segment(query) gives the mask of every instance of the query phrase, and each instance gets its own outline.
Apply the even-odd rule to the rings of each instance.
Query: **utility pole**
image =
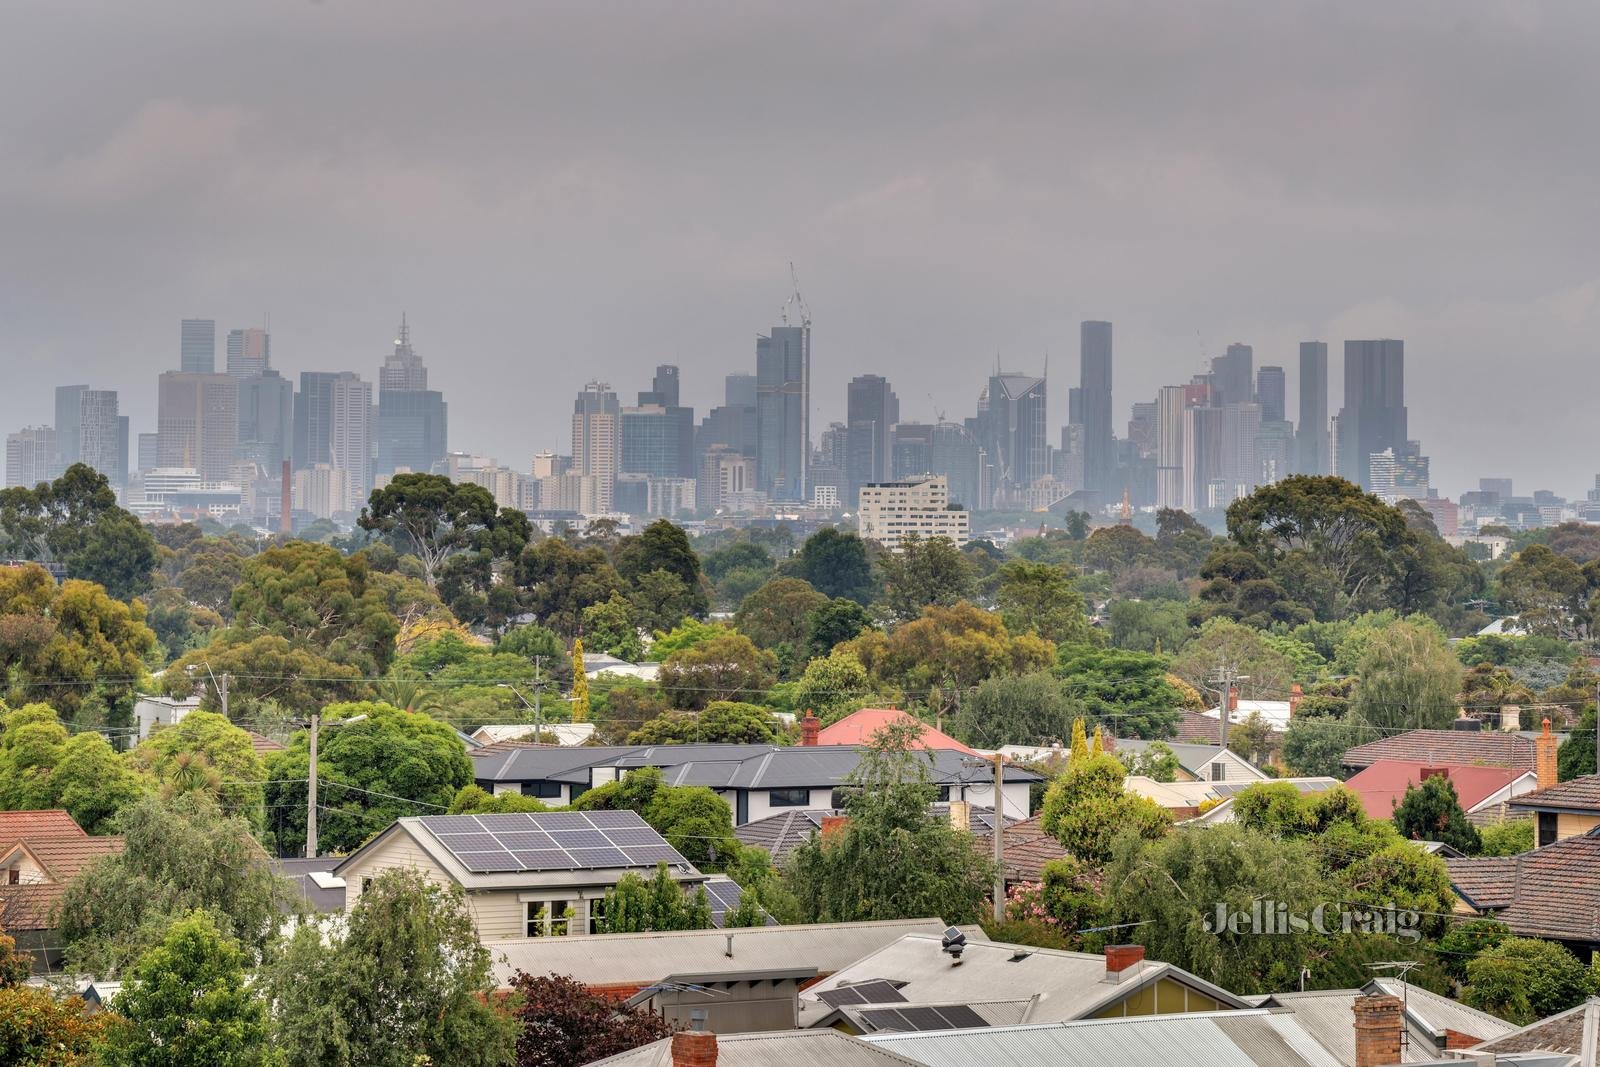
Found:
[[[316,859],[318,850],[317,805],[318,768],[317,758],[320,715],[319,711],[312,711],[310,719],[308,788],[306,859]]]
[[[994,756],[994,791],[993,828],[995,872],[993,916],[996,923],[1004,922],[1005,898],[1005,876],[1003,862],[1004,803],[1003,792],[1003,770],[1004,758],[998,750]]]
[[[1596,774],[1600,774],[1600,682],[1596,683],[1596,719],[1595,742]]]
[[[1231,699],[1234,683],[1234,667],[1230,664],[1219,664],[1209,679],[1219,686],[1221,697],[1219,705],[1219,744],[1222,749],[1227,749],[1229,719],[1231,711]]]
[[[229,717],[229,690],[230,674],[226,671],[221,674],[219,685],[219,696],[222,716],[227,720]]]
[[[535,741],[539,742],[542,731],[542,690],[543,686],[542,673],[542,655],[534,655],[536,673],[534,684],[534,705],[536,729],[535,734]]]

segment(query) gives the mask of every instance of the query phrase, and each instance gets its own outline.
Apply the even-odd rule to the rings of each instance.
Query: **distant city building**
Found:
[[[858,530],[862,538],[878,542],[891,551],[898,551],[906,537],[947,537],[957,545],[964,545],[969,537],[969,515],[965,510],[950,507],[947,480],[941,476],[931,476],[924,479],[870,484],[861,488],[857,514]]]
[[[723,445],[714,445],[703,457],[699,476],[696,480],[697,510],[708,515],[729,509],[731,499],[753,490],[755,485],[755,463],[750,458]]]
[[[552,477],[567,473],[571,465],[571,459],[567,456],[559,456],[549,449],[534,454],[531,466],[531,473],[536,478]]]
[[[1049,452],[1047,440],[1046,379],[1020,374],[1000,373],[991,377],[980,395],[977,415],[968,426],[993,472],[987,495],[977,506],[981,509],[1017,500],[1033,482],[1050,474]]]
[[[894,426],[891,433],[891,477],[896,480],[903,480],[911,476],[933,473],[933,441],[935,430],[935,424],[901,422]]]
[[[1447,538],[1456,536],[1460,532],[1459,514],[1460,510],[1457,504],[1447,498],[1439,497],[1424,497],[1417,502],[1430,514],[1441,537]]]
[[[809,428],[810,408],[810,324],[774,326],[769,335],[756,338],[757,387],[758,487],[773,500],[802,501],[807,493],[811,445]]]
[[[293,473],[293,508],[318,519],[332,519],[337,515],[348,512],[351,495],[348,473],[325,463],[320,463]]]
[[[647,490],[647,499],[644,515],[672,518],[697,510],[697,479],[674,477],[651,477],[646,480]]]
[[[607,383],[591,382],[577,395],[572,420],[572,469],[575,474],[595,479],[593,509],[578,508],[585,513],[612,511],[615,481],[620,467],[621,436],[620,409],[616,395]]]
[[[813,486],[812,507],[822,510],[839,510],[841,506],[841,500],[837,487],[833,485],[818,485]]]
[[[1229,403],[1223,409],[1222,477],[1225,485],[1224,505],[1251,493],[1260,484],[1261,466],[1258,448],[1262,425],[1262,408],[1257,403]]]
[[[1133,403],[1128,427],[1128,440],[1138,456],[1151,459],[1156,455],[1159,436],[1159,403],[1155,401]]]
[[[1494,494],[1499,500],[1509,500],[1515,496],[1513,479],[1507,478],[1479,478],[1479,492]]]
[[[333,386],[343,372],[303,371],[300,375],[300,385],[294,399],[294,437],[291,451],[293,469],[304,469],[319,463],[327,464],[332,462],[331,442],[333,411]]]
[[[7,435],[5,488],[17,487],[32,488],[39,483],[53,480],[57,476],[56,464],[57,448],[54,428],[47,426],[25,428]]]
[[[1250,345],[1235,343],[1228,346],[1224,355],[1211,359],[1212,402],[1219,406],[1254,402],[1254,378],[1253,349]]]
[[[1260,425],[1256,446],[1258,469],[1258,485],[1268,485],[1286,478],[1293,472],[1296,450],[1296,440],[1293,425],[1286,421],[1263,421]]]
[[[641,404],[621,410],[620,472],[656,478],[678,478],[693,470],[693,409],[647,402],[642,398],[662,395],[653,391],[640,394]]]
[[[238,388],[236,380],[226,374],[165,372],[159,378],[157,427],[160,467],[166,469],[193,469],[200,483],[223,484],[230,478],[236,454],[238,427]]]
[[[274,370],[268,368],[255,375],[238,379],[238,426],[237,459],[254,465],[262,475],[271,478],[279,478],[282,462],[291,455],[294,423],[294,392],[292,383]]]
[[[270,337],[265,329],[258,328],[232,329],[227,336],[227,373],[239,380],[263,374],[270,365]]]
[[[118,410],[118,395],[115,391],[86,389],[79,394],[80,400],[78,460],[104,475],[113,486],[122,487],[126,482],[126,442],[124,437],[125,427]]]
[[[753,374],[736,373],[725,376],[725,404],[729,406],[756,408],[758,401],[758,376]]]
[[[1345,341],[1344,404],[1339,417],[1340,438],[1337,471],[1343,477],[1376,492],[1369,458],[1385,451],[1394,457],[1407,443],[1407,411],[1404,399],[1404,345],[1400,339]]]
[[[346,475],[346,510],[354,515],[366,505],[373,487],[373,461],[375,432],[372,384],[352,372],[341,372],[331,382],[329,399],[330,407],[329,444],[330,466]]]
[[[137,435],[136,461],[137,471],[141,473],[147,471],[154,470],[160,466],[159,433],[141,433]]]
[[[55,429],[57,453],[55,465],[56,472],[62,472],[81,459],[81,427],[82,395],[90,389],[86,384],[55,387]]]
[[[448,451],[448,408],[441,392],[427,389],[428,376],[426,367],[411,343],[408,324],[403,314],[393,351],[379,369],[375,476],[386,477],[398,471],[426,473],[443,461]]]
[[[1296,440],[1297,455],[1295,472],[1312,475],[1325,475],[1333,472],[1333,455],[1328,416],[1328,358],[1326,342],[1306,341],[1299,345],[1299,424]]]
[[[204,516],[224,521],[238,518],[241,509],[242,493],[240,485],[229,481],[205,479],[195,468],[159,467],[142,473],[130,488],[126,501],[127,509],[142,518],[192,519]],[[210,377],[214,375],[190,375],[189,377]]]
[[[929,472],[946,478],[950,502],[971,510],[979,506],[976,502],[991,498],[993,493],[990,477],[992,468],[984,449],[966,426],[942,421],[934,426],[931,441],[932,460]]]
[[[1223,409],[1210,405],[1186,407],[1183,412],[1182,477],[1183,500],[1182,509],[1192,514],[1199,511],[1221,506],[1227,502],[1221,498],[1227,483],[1223,475],[1225,426]]]
[[[208,319],[183,319],[180,325],[180,358],[179,371],[190,374],[211,374],[215,372],[216,328],[215,321]]]
[[[1256,402],[1262,406],[1262,423],[1283,422],[1286,417],[1286,375],[1283,367],[1267,365],[1259,368],[1256,377]]]
[[[1083,460],[1082,484],[1087,489],[1108,498],[1121,490],[1115,484],[1115,460],[1113,422],[1113,328],[1109,321],[1085,321],[1080,324],[1080,372],[1078,417],[1071,421],[1083,425],[1081,448]]]
[[[844,499],[854,499],[863,484],[888,480],[891,476],[892,468],[891,429],[899,420],[899,402],[888,381],[880,375],[868,374],[851,379],[847,387],[847,439],[844,459],[845,481]]]

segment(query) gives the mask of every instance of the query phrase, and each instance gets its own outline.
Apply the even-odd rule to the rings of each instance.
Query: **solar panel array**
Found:
[[[876,1030],[893,1030],[907,1032],[923,1032],[958,1029],[967,1029],[989,1026],[985,1019],[970,1007],[963,1005],[948,1005],[935,1007],[923,1006],[896,1008],[876,1008],[860,1010],[860,1016]]]
[[[839,987],[818,994],[818,999],[832,1007],[859,1004],[872,1004],[905,1003],[905,998],[891,981],[884,980],[873,980]]]
[[[420,821],[465,868],[475,873],[497,873],[637,867],[650,868],[661,862],[687,865],[687,860],[633,811],[596,811],[429,816]]]

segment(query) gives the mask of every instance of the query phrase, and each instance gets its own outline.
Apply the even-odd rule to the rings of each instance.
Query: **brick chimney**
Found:
[[[954,800],[949,803],[949,821],[952,828],[959,831],[968,831],[970,827],[970,807],[967,801]]]
[[[1505,705],[1500,708],[1500,729],[1505,732],[1515,732],[1520,730],[1520,706],[1514,705]]]
[[[1303,687],[1298,683],[1294,683],[1291,687],[1289,701],[1289,717],[1293,717],[1303,696]]]
[[[1542,723],[1542,733],[1535,739],[1535,768],[1537,779],[1537,787],[1542,790],[1558,785],[1558,747],[1557,740],[1551,732],[1551,722],[1547,716]]]
[[[1114,982],[1119,981],[1124,971],[1143,961],[1145,949],[1142,945],[1108,945],[1104,951],[1106,967],[1106,980]]]
[[[1354,1003],[1355,1052],[1354,1067],[1386,1067],[1401,1063],[1401,1043],[1403,1023],[1403,1007],[1400,999],[1390,995],[1358,996]]]
[[[1239,692],[1237,687],[1230,687],[1227,697],[1227,701],[1228,705],[1227,710],[1229,714],[1230,721],[1238,708]]]
[[[707,1031],[678,1031],[671,1036],[671,1062],[674,1067],[715,1067],[718,1059],[718,1046],[715,1034]]]
[[[1440,777],[1446,779],[1450,778],[1450,772],[1448,767],[1430,767],[1426,766],[1420,769],[1419,781],[1424,782],[1433,777]]]
[[[818,746],[820,729],[820,720],[815,717],[811,710],[807,709],[804,716],[800,722],[802,738],[801,742],[802,746],[813,747]]]

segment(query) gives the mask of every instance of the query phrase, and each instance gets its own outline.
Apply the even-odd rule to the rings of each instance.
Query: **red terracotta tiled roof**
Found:
[[[1408,786],[1420,785],[1424,769],[1439,768],[1447,772],[1462,808],[1469,812],[1527,772],[1523,770],[1491,766],[1430,763],[1382,758],[1349,779],[1345,784],[1361,797],[1368,817],[1376,819],[1390,819]]]
[[[279,742],[253,731],[248,731],[252,746],[258,756],[263,756],[275,752],[284,751],[287,747]]]
[[[1585,835],[1564,840],[1512,857],[1447,859],[1445,863],[1457,891],[1481,908],[1488,908],[1517,935],[1587,943],[1600,942],[1600,837]]]
[[[1587,775],[1548,788],[1528,793],[1511,801],[1511,806],[1518,808],[1600,812],[1600,775]]]
[[[0,843],[17,841],[35,837],[88,836],[67,811],[60,809],[37,810],[0,812]]]
[[[1341,761],[1345,766],[1355,768],[1367,767],[1381,759],[1407,760],[1437,765],[1452,764],[1498,766],[1534,770],[1535,746],[1531,739],[1516,734],[1446,730],[1414,730],[1349,748]]]
[[[892,723],[908,720],[919,722],[923,730],[917,746],[926,749],[947,749],[975,755],[974,750],[932,726],[917,720],[906,712],[895,709],[868,708],[859,710],[820,731],[817,742],[818,746],[841,745],[857,746],[867,744],[874,733]]]
[[[19,848],[25,849],[46,870],[49,882],[17,885],[0,885],[0,924],[12,931],[49,929],[52,925],[51,912],[64,896],[67,882],[103,856],[122,852],[123,838],[85,836],[81,832],[76,835],[31,838],[20,842],[0,843],[0,858]]]
[[[1002,839],[1003,871],[1008,882],[1042,880],[1042,865],[1052,860],[1064,858],[1069,854],[1062,844],[1043,830],[1038,816],[1006,826]],[[974,848],[984,856],[993,857],[993,839],[991,834],[974,835]]]

